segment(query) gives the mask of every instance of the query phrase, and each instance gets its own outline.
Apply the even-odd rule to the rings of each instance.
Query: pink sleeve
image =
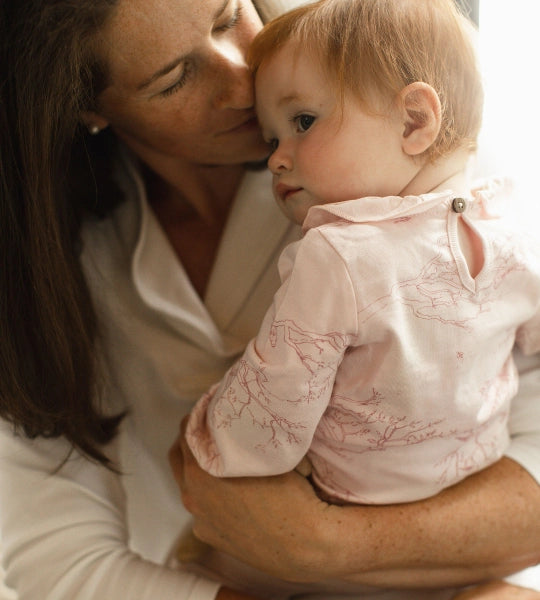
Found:
[[[204,469],[216,476],[256,476],[277,474],[293,470],[308,450],[318,423],[328,404],[337,370],[346,350],[357,332],[357,310],[354,292],[344,260],[318,231],[312,229],[301,242],[286,249],[280,266],[287,275],[264,319],[257,337],[249,343],[243,355],[226,374],[222,381],[201,398],[192,412],[187,431],[187,440],[199,463]]]

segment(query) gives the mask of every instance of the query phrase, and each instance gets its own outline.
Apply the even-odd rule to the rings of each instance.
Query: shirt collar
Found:
[[[401,218],[424,212],[439,204],[449,201],[456,197],[464,197],[469,204],[468,214],[480,218],[489,219],[499,217],[501,200],[507,195],[511,184],[506,178],[492,178],[480,180],[471,186],[465,173],[458,173],[440,184],[430,193],[419,195],[376,197],[367,197],[336,203],[315,206],[310,209],[303,225],[304,232],[312,228],[337,219],[352,223],[370,223]]]
[[[148,202],[143,181],[132,159],[126,155],[124,162],[134,191],[129,195],[137,199],[133,203],[139,215],[136,238],[131,257],[131,275],[136,291],[144,303],[165,317],[171,325],[200,346],[224,355],[238,353],[238,342],[227,334],[228,325],[241,311],[247,298],[256,286],[261,276],[269,267],[270,258],[282,245],[284,237],[292,225],[280,212],[271,195],[271,176],[266,169],[246,173],[233,203],[220,243],[204,301],[197,294]]]

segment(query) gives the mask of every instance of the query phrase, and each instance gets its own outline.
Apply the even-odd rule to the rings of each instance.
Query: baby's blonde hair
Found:
[[[286,42],[293,41],[297,50],[306,50],[314,56],[328,75],[336,84],[342,99],[346,92],[352,92],[365,109],[374,110],[378,99],[393,100],[402,89],[413,82],[420,81],[431,85],[439,96],[442,107],[442,121],[439,136],[427,153],[430,158],[434,159],[461,146],[474,150],[481,123],[483,100],[483,88],[472,41],[473,27],[466,17],[460,13],[452,0],[322,0],[303,6],[281,16],[266,25],[255,39],[249,51],[248,60],[251,69],[255,73],[263,61],[273,56]]]

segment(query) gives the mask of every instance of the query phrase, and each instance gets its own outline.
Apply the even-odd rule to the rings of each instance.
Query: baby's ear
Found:
[[[435,141],[439,133],[441,125],[441,105],[439,97],[435,90],[428,84],[421,82],[415,82],[402,89],[398,96],[398,102],[402,115],[404,126],[402,137],[402,149],[407,155],[418,156],[427,150]]]

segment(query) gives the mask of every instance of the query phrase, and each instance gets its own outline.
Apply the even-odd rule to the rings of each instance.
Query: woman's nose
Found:
[[[248,69],[242,49],[231,42],[223,41],[216,48],[216,77],[219,82],[215,98],[216,105],[220,108],[247,109],[252,109],[254,104],[253,80],[250,70]]]
[[[292,168],[292,158],[290,153],[284,144],[280,143],[275,149],[268,159],[268,167],[271,172],[276,175],[280,174],[286,171],[290,171]]]

